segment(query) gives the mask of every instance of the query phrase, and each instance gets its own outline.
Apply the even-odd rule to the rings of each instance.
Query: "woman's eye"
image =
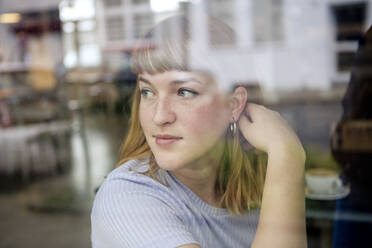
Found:
[[[151,90],[145,89],[141,89],[140,92],[141,96],[146,97],[144,98],[152,97],[154,95],[153,92],[149,91]]]
[[[192,90],[186,89],[180,88],[182,89],[179,89],[177,93],[178,95],[186,98],[190,98],[196,96],[198,93]]]

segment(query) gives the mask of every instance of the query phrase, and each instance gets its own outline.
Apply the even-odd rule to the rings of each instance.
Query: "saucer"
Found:
[[[321,193],[323,194],[311,192],[310,189],[306,187],[305,192],[305,194],[306,198],[314,200],[336,200],[341,199],[349,195],[350,191],[350,186],[348,185],[346,186],[342,186],[333,193]]]

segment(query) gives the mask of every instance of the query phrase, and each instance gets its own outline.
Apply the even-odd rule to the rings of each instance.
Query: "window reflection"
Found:
[[[44,225],[28,207],[36,199],[38,209],[52,208],[57,212],[67,210],[48,203],[50,193],[52,201],[58,197],[57,204],[74,208],[82,202],[89,207],[82,207],[83,216],[88,216],[90,204],[94,196],[93,192],[119,159],[118,151],[127,131],[133,91],[136,83],[136,77],[130,69],[131,55],[135,47],[151,44],[155,50],[160,33],[153,33],[146,38],[142,37],[160,21],[172,15],[188,15],[192,21],[190,26],[172,25],[172,40],[180,39],[180,29],[188,28],[192,39],[190,51],[185,57],[194,68],[216,71],[214,76],[229,85],[243,85],[250,93],[250,101],[263,104],[279,112],[296,132],[304,145],[307,153],[306,170],[323,169],[335,172],[343,184],[332,193],[317,193],[307,186],[306,190],[308,241],[309,247],[368,247],[367,240],[359,239],[358,243],[345,237],[369,237],[372,222],[369,195],[372,134],[371,113],[371,39],[365,36],[372,20],[371,7],[372,1],[332,0],[327,1],[253,0],[223,0],[173,1],[168,5],[161,1],[139,0],[67,0],[63,1],[25,1],[9,1],[1,6],[0,31],[0,179],[5,193],[0,193],[0,201],[17,203],[16,198],[25,199],[21,207],[33,221]],[[222,39],[208,25],[208,15],[232,27],[236,33]],[[9,218],[5,224],[0,224],[9,234],[18,232]],[[16,14],[16,21],[6,22],[4,14]],[[9,216],[16,216],[16,210],[2,206]],[[8,240],[15,247],[25,247],[19,240]],[[25,224],[23,232],[33,233],[31,226]],[[58,222],[55,215],[46,215],[50,222]],[[82,222],[79,229],[88,230],[90,226]],[[59,194],[60,187],[71,199]],[[23,187],[9,193],[14,185]],[[89,237],[85,235],[85,245],[89,244]],[[23,221],[14,217],[18,224]]]

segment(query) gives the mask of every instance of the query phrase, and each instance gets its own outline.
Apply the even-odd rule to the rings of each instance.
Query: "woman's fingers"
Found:
[[[247,142],[258,149],[263,149],[260,144],[260,142],[257,142],[256,139],[255,129],[254,127],[255,123],[254,123],[248,119],[249,118],[245,115],[242,115],[240,119],[238,124],[240,130]]]
[[[268,109],[261,105],[250,103],[246,106],[245,115],[242,115],[239,121],[239,127],[241,132],[246,140],[258,149],[268,152],[273,150],[277,150],[278,147],[284,147],[293,149],[293,146],[297,146],[302,147],[296,135],[285,119],[282,118],[278,112]],[[252,119],[250,121],[246,115],[248,115]]]
[[[244,114],[250,122],[254,122],[255,120],[255,118],[259,117],[261,112],[269,110],[265,107],[265,106],[253,103],[248,103],[244,111]]]
[[[260,106],[262,106],[257,104],[252,103],[248,103],[245,108],[244,113],[244,114],[248,119],[251,122],[253,122],[252,116],[254,111]]]

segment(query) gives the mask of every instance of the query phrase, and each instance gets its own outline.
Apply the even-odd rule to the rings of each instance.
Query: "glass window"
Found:
[[[140,4],[149,4],[150,2],[150,0],[132,0],[132,4],[137,4],[135,5]]]
[[[335,5],[331,7],[336,27],[336,40],[341,41],[359,40],[363,34],[363,30],[366,19],[366,3],[359,3],[357,4],[349,4]]]
[[[283,3],[282,0],[252,0],[253,13],[254,39],[256,42],[260,42],[279,41],[283,40],[284,33],[283,32],[283,11],[282,7]]]
[[[139,38],[149,31],[149,30],[152,26],[154,22],[154,18],[153,14],[149,13],[141,13],[139,14],[135,14],[134,19],[134,36],[135,38]]]
[[[124,21],[122,16],[108,16],[110,17],[106,17],[106,30],[107,40],[110,41],[119,40],[123,40],[125,37],[125,30]]]
[[[209,0],[208,3],[208,12],[209,12],[211,16],[215,17],[227,24],[231,27],[234,28],[235,24],[234,11],[234,1],[220,0]],[[219,37],[215,35],[217,34],[210,29],[209,32],[209,42],[211,46],[230,45],[235,44],[236,40],[236,36],[231,39],[225,40],[227,39],[222,39]]]
[[[104,1],[104,6],[108,8],[112,7],[116,7],[121,6],[122,2],[122,0],[104,0],[103,3]]]
[[[353,51],[341,51],[343,52],[338,52],[337,57],[337,70],[341,72],[344,71],[350,71],[352,65],[355,57],[355,52]]]

